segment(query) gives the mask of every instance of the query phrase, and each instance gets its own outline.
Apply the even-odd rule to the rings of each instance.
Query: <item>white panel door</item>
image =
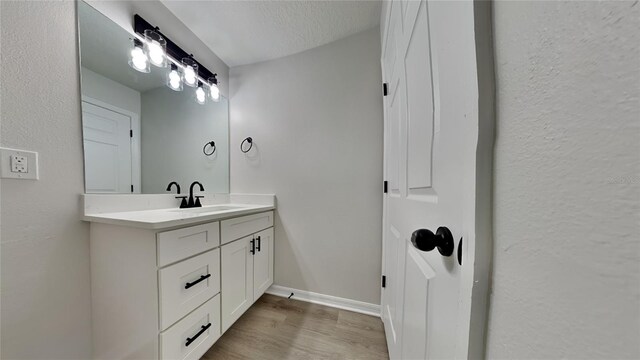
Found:
[[[274,228],[269,228],[254,235],[255,246],[254,265],[253,288],[254,298],[253,296],[253,301],[255,301],[262,296],[267,289],[273,284],[274,254]]]
[[[398,199],[401,195],[401,176],[400,169],[401,159],[400,136],[401,132],[402,102],[405,95],[398,66],[397,42],[388,40],[402,36],[402,20],[400,8],[400,2],[390,2],[388,10],[388,22],[386,36],[386,42],[383,38],[382,60],[382,71],[388,86],[388,94],[384,102],[385,123],[384,144],[385,154],[385,178],[388,183],[388,196],[385,200],[384,210],[386,215],[389,208],[387,204],[389,198]],[[383,254],[383,267],[386,279],[386,286],[382,294],[382,319],[385,326],[388,349],[392,358],[399,358],[402,306],[401,298],[403,286],[402,267],[402,249],[403,240],[396,224],[385,222],[383,228],[384,235]]]
[[[131,117],[112,110],[82,101],[84,150],[85,156],[85,188],[87,193],[122,193],[131,192],[132,180],[131,139],[130,135],[131,125]]]
[[[486,300],[488,252],[480,254],[476,248],[489,249],[488,219],[483,211],[490,208],[490,162],[482,160],[491,156],[492,133],[483,129],[493,123],[492,116],[480,115],[485,97],[479,93],[478,69],[486,62],[476,54],[477,41],[484,36],[490,36],[490,30],[478,37],[478,21],[488,19],[488,12],[479,10],[477,2],[393,1],[386,3],[383,18],[385,22],[381,62],[384,80],[388,85],[388,95],[384,98],[385,120],[385,177],[389,188],[384,200],[383,249],[383,270],[387,282],[382,294],[382,313],[391,359],[444,359],[482,357],[482,349],[478,350],[478,341],[482,343]],[[460,266],[458,249],[463,262]]]
[[[254,298],[253,291],[253,261],[254,242],[253,235],[251,235],[230,243],[221,246],[221,294],[222,332],[224,333],[253,303]]]

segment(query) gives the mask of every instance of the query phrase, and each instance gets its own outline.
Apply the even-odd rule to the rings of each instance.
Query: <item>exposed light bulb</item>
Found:
[[[218,81],[216,75],[218,74],[213,74],[213,76],[208,79],[210,87],[210,95],[212,99],[214,102],[218,102],[220,99],[220,91],[218,85]]]
[[[202,83],[200,83],[199,82],[198,87],[196,90],[196,101],[200,104],[204,104],[206,100],[206,94],[203,88]]]
[[[145,43],[144,41],[145,50],[148,55],[150,62],[155,66],[163,68],[167,66],[166,49],[166,39],[159,33],[152,29],[148,29],[144,31],[144,35]]]
[[[188,85],[193,86],[196,82],[196,77],[194,69],[190,66],[187,66],[184,71],[184,77],[185,81]]]
[[[189,57],[182,58],[183,75],[183,79],[185,84],[192,87],[196,87],[199,83],[198,78],[198,64],[193,58]]]
[[[156,41],[153,41],[148,44],[149,53],[149,57],[151,61],[151,63],[157,66],[163,66],[164,64],[164,55],[165,57],[164,51],[161,45]]]
[[[142,48],[138,46],[134,46],[131,51],[130,55],[131,57],[130,61],[130,65],[135,69],[142,72],[149,72],[148,65],[148,59]]]
[[[218,86],[215,84],[211,84],[210,89],[210,95],[213,101],[218,102],[220,98],[220,92]]]
[[[173,64],[172,63],[171,70],[168,76],[168,80],[167,84],[172,90],[176,91],[180,91],[182,90],[182,86],[180,74],[178,73],[177,66]]]
[[[176,72],[175,70],[171,72],[169,76],[170,78],[170,83],[172,86],[172,87],[176,88],[179,86],[180,78],[179,74],[177,74],[177,70]]]

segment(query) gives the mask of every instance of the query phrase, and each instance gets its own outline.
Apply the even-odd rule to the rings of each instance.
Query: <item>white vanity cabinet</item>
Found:
[[[199,359],[221,335],[273,282],[273,210],[260,213],[193,225],[157,229],[96,222],[91,223],[90,233],[93,345],[94,359]],[[224,310],[235,304],[233,311]]]
[[[274,260],[273,245],[274,240],[273,221],[273,212],[259,214],[223,221],[221,225],[222,229],[222,240],[224,244],[221,248],[221,287],[223,294],[221,308],[222,333],[223,333],[260,297],[273,282],[273,264]]]

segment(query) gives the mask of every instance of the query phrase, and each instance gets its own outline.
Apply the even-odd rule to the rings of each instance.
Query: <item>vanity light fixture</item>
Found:
[[[206,100],[206,95],[205,91],[203,87],[203,83],[200,81],[198,81],[198,86],[195,92],[197,104],[205,104]]]
[[[218,85],[217,74],[213,74],[213,76],[208,79],[210,88],[210,93],[211,99],[215,102],[219,102],[220,98],[220,93]]]
[[[130,63],[133,68],[142,72],[150,72],[149,62],[161,67],[170,66],[166,74],[166,85],[174,91],[182,91],[184,84],[194,88],[196,101],[200,104],[205,104],[208,96],[216,103],[220,98],[219,84],[215,74],[194,59],[193,55],[185,51],[172,41],[156,27],[151,24],[137,14],[134,17],[134,30],[140,39],[135,39],[130,59]]]
[[[132,44],[131,49],[129,53],[129,59],[128,64],[134,69],[140,72],[149,73],[150,71],[149,61],[145,52],[143,44],[141,40],[134,38],[132,40]]]
[[[144,31],[145,45],[145,49],[148,55],[150,62],[155,66],[163,68],[167,66],[166,49],[166,40],[160,34],[153,30],[149,29]]]
[[[166,83],[169,88],[175,91],[182,91],[183,87],[181,75],[178,66],[175,64],[171,63],[170,67],[170,71],[167,74],[167,83]]]
[[[185,84],[189,86],[193,87],[197,86],[198,82],[197,76],[198,72],[198,64],[191,58],[187,57],[182,59],[183,71],[183,76]]]

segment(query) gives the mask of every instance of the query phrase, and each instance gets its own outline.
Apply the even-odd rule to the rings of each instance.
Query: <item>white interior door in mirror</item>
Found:
[[[103,193],[122,193],[131,192],[132,181],[131,146],[131,117],[110,109],[92,104],[86,101],[82,101],[84,150],[85,154],[85,182],[86,192]]]

